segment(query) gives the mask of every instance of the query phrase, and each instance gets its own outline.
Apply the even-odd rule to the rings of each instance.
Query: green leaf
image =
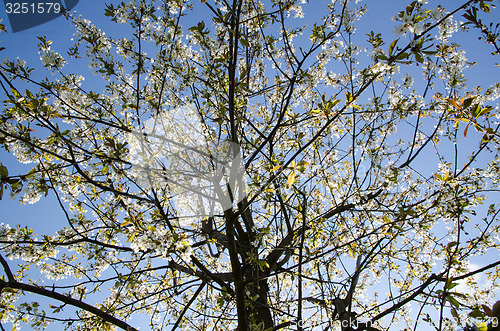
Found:
[[[415,57],[417,61],[417,62],[422,63],[424,62],[424,59],[420,53],[415,53]]]
[[[290,187],[295,181],[296,176],[295,171],[291,171],[288,176],[287,183],[288,187]]]
[[[133,224],[131,221],[125,221],[121,223],[120,226],[121,227],[125,227],[125,226]]]
[[[241,38],[240,41],[241,45],[245,47],[249,47],[250,45],[248,41],[249,40],[247,40],[243,38]]]
[[[481,10],[482,10],[487,13],[491,14],[491,10],[490,6],[482,1],[481,0],[480,5]]]
[[[339,103],[342,101],[340,100],[335,100],[333,101],[327,102],[327,104],[325,106],[326,110],[330,110]]]
[[[452,99],[447,99],[445,100],[455,108],[458,110],[460,109],[460,107],[456,101]]]
[[[409,56],[409,54],[405,52],[404,52],[400,54],[399,54],[396,59],[397,60],[403,60],[408,58]]]
[[[471,112],[472,117],[477,118],[482,109],[480,105],[478,104],[477,106],[472,108],[470,112]]]
[[[352,101],[353,99],[353,97],[351,93],[347,92],[345,92],[346,99],[348,103]]]
[[[309,163],[305,161],[302,161],[298,163],[296,169],[302,173],[304,173],[307,165],[311,165]]]
[[[446,298],[447,301],[455,307],[458,308],[460,307],[460,303],[454,298],[450,295],[447,295]]]
[[[454,318],[458,320],[459,320],[459,314],[457,312],[455,308],[451,308],[451,313]]]
[[[488,326],[487,323],[483,322],[483,323],[476,325],[478,331],[486,331],[488,330]]]
[[[275,171],[281,168],[281,166],[279,165],[275,166],[271,169],[271,171]]]
[[[486,305],[482,305],[483,310],[486,315],[490,317],[494,316],[493,315],[492,311],[490,307]]]
[[[409,17],[411,15],[414,9],[417,4],[417,1],[413,1],[411,4],[406,7],[406,13]]]
[[[437,51],[422,51],[423,54],[429,55],[433,55],[437,54]]]
[[[466,98],[462,102],[462,109],[467,109],[471,105],[473,101],[476,97],[474,96]]]
[[[446,287],[448,290],[452,289],[457,286],[458,286],[458,283],[448,282],[450,283],[447,283]]]
[[[464,138],[466,138],[468,131],[469,125],[470,127],[470,122],[469,122],[466,127],[463,134],[464,134]]]
[[[22,189],[22,183],[21,181],[17,181],[17,182],[11,184],[11,189],[13,193],[19,193]]]
[[[133,232],[127,240],[127,242],[132,242],[135,238],[137,234],[136,232]]]
[[[478,114],[477,117],[479,117],[488,113],[492,110],[493,110],[493,107],[489,106],[485,106],[487,107],[483,107]]]
[[[476,307],[473,311],[468,314],[469,317],[474,318],[484,318],[485,316],[486,315],[477,308]]]
[[[392,54],[397,43],[399,39],[399,38],[395,40],[390,44],[389,49],[389,56],[392,56]]]
[[[6,167],[1,164],[0,165],[0,176],[1,178],[5,178],[8,177],[8,169]]]

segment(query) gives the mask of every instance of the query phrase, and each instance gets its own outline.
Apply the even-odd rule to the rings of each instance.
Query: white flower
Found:
[[[406,25],[412,24],[414,23],[412,18],[410,16],[404,15],[404,16],[400,18],[401,22]]]
[[[52,51],[48,50],[50,51],[45,52],[41,55],[41,59],[44,66],[52,69],[55,68],[61,68],[64,66],[65,62],[64,58],[59,54],[56,52]]]
[[[438,8],[434,8],[436,9],[431,10],[429,14],[430,16],[431,17],[437,20],[441,18],[442,16],[442,11]]]
[[[402,24],[400,24],[396,26],[395,27],[393,31],[393,33],[397,35],[397,36],[402,35],[406,34],[405,33],[405,26]]]
[[[298,5],[294,5],[296,6],[292,6],[291,10],[295,12],[293,16],[295,18],[304,18],[304,14],[302,10],[302,7]]]
[[[411,75],[407,74],[404,74],[403,77],[404,85],[406,88],[410,88],[413,84],[414,83],[414,79]]]
[[[387,71],[391,69],[391,66],[386,63],[382,63],[380,62],[371,68],[371,73],[373,74],[377,74],[382,72]]]
[[[422,26],[416,23],[415,23],[408,26],[408,30],[416,35],[422,34],[423,30]]]

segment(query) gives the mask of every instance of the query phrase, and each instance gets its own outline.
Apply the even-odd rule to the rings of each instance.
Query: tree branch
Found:
[[[136,329],[125,322],[97,308],[82,301],[74,299],[68,296],[39,287],[23,283],[17,282],[14,277],[5,259],[0,254],[0,261],[7,275],[8,282],[0,280],[0,288],[3,292],[4,288],[16,289],[32,293],[37,294],[57,300],[69,305],[82,309],[99,317],[103,320],[127,331],[138,331]]]

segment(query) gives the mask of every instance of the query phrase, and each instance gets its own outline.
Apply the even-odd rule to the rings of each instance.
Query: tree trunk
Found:
[[[245,273],[247,279],[254,279],[256,280],[250,283],[247,290],[250,292],[248,310],[248,315],[250,324],[261,325],[263,330],[265,330],[274,327],[274,323],[270,307],[269,308],[268,301],[269,287],[266,279],[262,277],[266,275],[257,267],[247,267],[248,273]],[[253,300],[252,298],[257,298]]]

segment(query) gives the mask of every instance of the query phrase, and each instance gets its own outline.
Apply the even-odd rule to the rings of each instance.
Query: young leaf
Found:
[[[454,298],[450,295],[447,295],[446,298],[447,301],[455,307],[458,308],[460,307],[460,303]]]
[[[457,320],[459,320],[459,316],[455,308],[451,308],[451,313],[453,317]]]
[[[480,5],[481,10],[482,10],[487,13],[491,14],[491,10],[490,6],[482,1],[481,0]]]
[[[275,171],[281,168],[282,167],[278,165],[278,166],[273,167],[271,170],[271,171]]]
[[[6,167],[1,164],[0,165],[0,176],[1,178],[5,178],[8,177],[8,169]]]
[[[288,187],[290,187],[295,181],[296,176],[295,171],[291,171],[288,176],[287,183]]]
[[[492,315],[492,311],[490,307],[486,305],[482,305],[481,307],[482,307],[484,312],[487,316],[492,317],[493,313]]]
[[[397,58],[396,59],[396,60],[400,61],[398,60],[403,60],[408,58],[409,54],[405,52],[404,52],[400,54],[399,54]]]
[[[462,109],[467,109],[471,105],[473,101],[476,97],[474,96],[466,98],[461,102],[462,104]]]
[[[424,60],[421,54],[417,52],[416,54],[415,52],[415,57],[417,61],[417,62],[422,63],[424,62]]]
[[[389,49],[389,56],[392,56],[392,54],[397,43],[399,39],[399,38],[395,40],[390,44]]]
[[[249,40],[247,40],[243,38],[241,39],[240,40],[241,45],[245,47],[249,47],[250,45],[248,41]]]
[[[466,138],[468,130],[470,123],[471,122],[469,122],[466,127],[463,134],[464,134],[464,138]]]
[[[476,307],[473,311],[468,314],[469,317],[474,318],[484,318],[485,314],[482,312],[477,308]]]
[[[447,99],[445,100],[455,108],[458,110],[460,110],[460,107],[456,101],[452,99]]]

